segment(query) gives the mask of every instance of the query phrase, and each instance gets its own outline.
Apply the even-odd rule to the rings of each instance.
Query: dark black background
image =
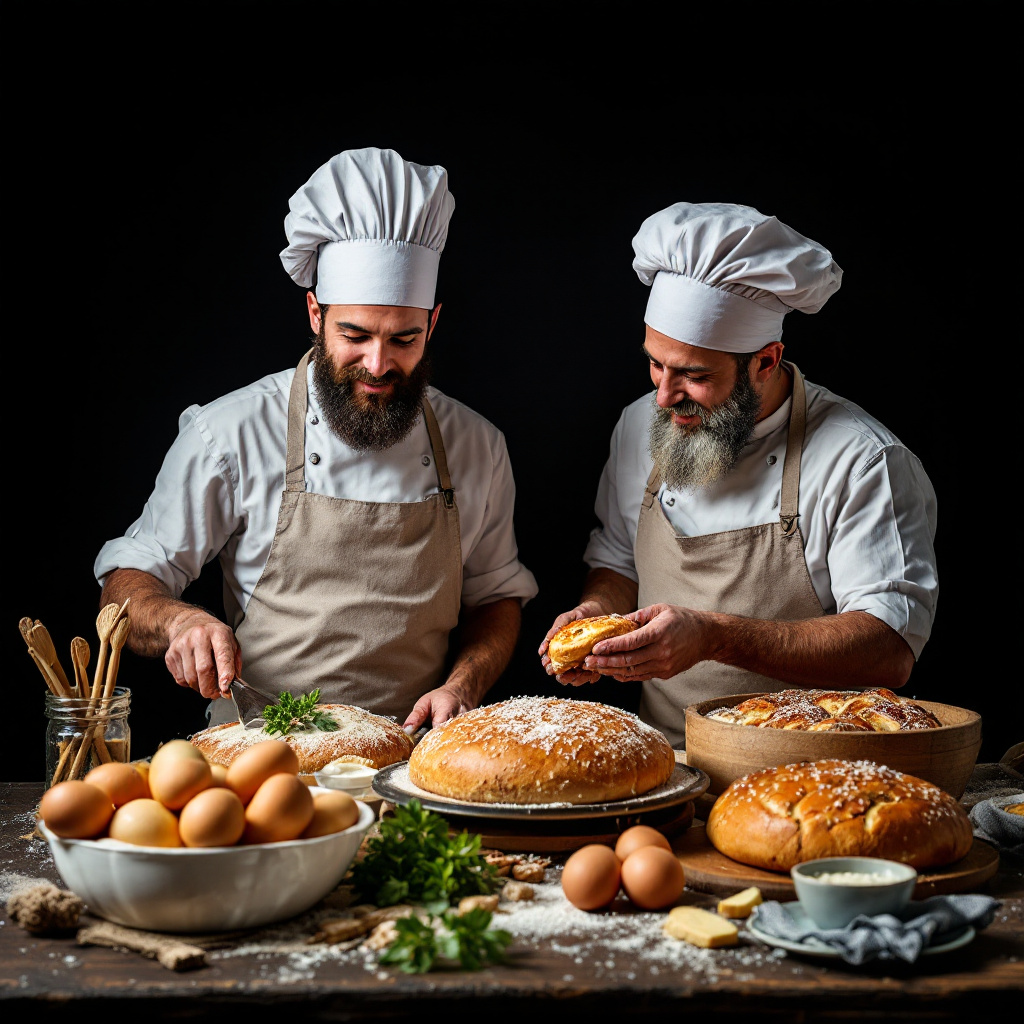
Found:
[[[8,402],[8,581],[2,651],[8,722],[0,776],[34,780],[43,775],[44,683],[15,627],[23,615],[46,623],[70,672],[70,640],[83,635],[95,651],[99,591],[91,565],[105,539],[123,532],[142,508],[182,410],[296,362],[310,342],[304,297],[279,264],[288,196],[323,162],[341,149],[375,145],[448,169],[456,207],[439,275],[440,324],[433,343],[436,386],[480,411],[505,432],[517,482],[517,533],[521,558],[537,575],[541,594],[526,607],[519,652],[491,696],[565,692],[543,674],[535,650],[554,617],[577,601],[595,488],[619,410],[650,386],[641,345],[647,293],[631,268],[631,240],[644,217],[676,201],[738,201],[774,215],[828,247],[845,273],[842,287],[819,314],[786,317],[785,353],[807,376],[879,416],[922,460],[938,492],[940,598],[934,632],[903,694],[970,707],[984,716],[982,759],[995,760],[1021,737],[1018,671],[989,636],[1016,591],[1013,515],[1003,528],[982,463],[975,420],[997,363],[984,349],[1001,316],[972,277],[1000,229],[998,172],[1011,153],[951,72],[974,43],[962,25],[946,23],[927,52],[912,33],[871,43],[862,60],[845,61],[841,26],[827,41],[739,63],[721,40],[672,29],[687,45],[666,59],[666,26],[648,25],[659,57],[604,36],[595,50],[540,51],[526,28],[496,51],[502,33],[489,33],[483,58],[469,39],[456,54],[446,31],[373,35],[336,39],[301,6],[274,50],[267,24],[257,53],[238,32],[195,31],[130,28],[124,44],[103,43],[93,18],[48,27],[44,45],[56,84],[50,100],[28,89],[8,111],[9,161],[6,169]],[[162,664],[124,652],[118,681],[132,689],[133,757],[203,726],[203,700],[173,684]],[[604,681],[578,695],[630,705],[636,691]],[[217,608],[219,576],[212,572],[184,596]],[[976,84],[989,116],[999,90]],[[703,51],[720,61],[696,70]],[[725,95],[727,77],[745,85]]]

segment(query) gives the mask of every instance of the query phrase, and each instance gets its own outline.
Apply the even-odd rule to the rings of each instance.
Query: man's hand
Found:
[[[561,674],[555,674],[547,651],[549,640],[562,626],[579,619],[606,614],[596,601],[583,601],[573,609],[559,615],[550,627],[538,649],[542,666],[548,675],[555,675],[556,680],[564,685],[578,686],[596,682],[600,677],[600,673],[587,671],[580,669],[571,669]]]
[[[175,619],[170,629],[170,642],[164,657],[165,665],[177,684],[197,691],[205,698],[229,697],[230,682],[241,674],[241,651],[232,629],[214,616],[202,609],[194,607]]]
[[[436,728],[460,714],[473,709],[476,705],[467,704],[457,695],[443,686],[427,693],[418,700],[403,725],[404,732],[411,735],[426,724]]]
[[[620,682],[672,677],[711,655],[711,633],[706,613],[693,609],[664,604],[656,604],[640,610],[635,615],[641,627],[630,633],[600,641],[584,662],[585,669],[611,676]]]

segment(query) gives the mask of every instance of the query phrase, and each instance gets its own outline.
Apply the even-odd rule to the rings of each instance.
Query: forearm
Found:
[[[147,572],[133,569],[117,569],[109,575],[102,589],[101,606],[110,603],[122,604],[130,597],[128,612],[131,624],[127,645],[135,654],[147,657],[159,657],[164,655],[172,638],[191,622],[216,618],[204,609],[174,597],[165,584]]]
[[[519,599],[507,598],[463,611],[460,627],[460,643],[445,688],[456,694],[467,709],[478,707],[489,689],[494,685],[511,660],[519,636],[522,614]]]
[[[610,614],[614,613],[625,614],[637,610],[638,584],[634,581],[611,569],[601,567],[589,570],[584,585],[580,605],[588,616]]]
[[[706,612],[710,623],[709,654],[713,660],[745,669],[800,687],[860,688],[881,686],[896,690],[907,682],[914,664],[914,656],[909,646],[895,630],[869,613],[855,611],[793,622],[756,619]]]

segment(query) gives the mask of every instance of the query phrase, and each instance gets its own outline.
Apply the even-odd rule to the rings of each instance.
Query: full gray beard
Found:
[[[426,354],[408,377],[396,376],[394,389],[390,396],[356,395],[353,384],[355,380],[371,378],[369,374],[352,367],[338,369],[326,351],[322,338],[317,338],[314,343],[313,385],[324,417],[331,430],[348,446],[358,451],[382,451],[394,446],[407,436],[421,413],[421,404],[429,379],[429,364]]]
[[[760,407],[760,400],[747,375],[741,372],[729,397],[718,406],[710,410],[690,400],[686,400],[669,409],[661,409],[652,395],[653,413],[649,428],[648,447],[662,480],[671,491],[691,487],[707,487],[724,477],[735,465],[753,433]],[[680,415],[701,417],[701,425],[693,428],[682,428],[673,423],[671,417],[673,412]]]

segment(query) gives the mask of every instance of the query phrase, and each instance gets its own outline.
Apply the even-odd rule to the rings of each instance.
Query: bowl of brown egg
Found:
[[[121,925],[155,932],[198,933],[252,928],[288,919],[312,908],[343,880],[376,816],[371,808],[344,792],[308,785],[300,779],[294,751],[285,741],[270,739],[247,750],[227,770],[209,764],[200,750],[186,740],[172,740],[160,747],[148,762],[100,764],[80,780],[61,781],[44,792],[38,808],[38,831],[46,839],[64,884],[83,900],[89,913]]]

